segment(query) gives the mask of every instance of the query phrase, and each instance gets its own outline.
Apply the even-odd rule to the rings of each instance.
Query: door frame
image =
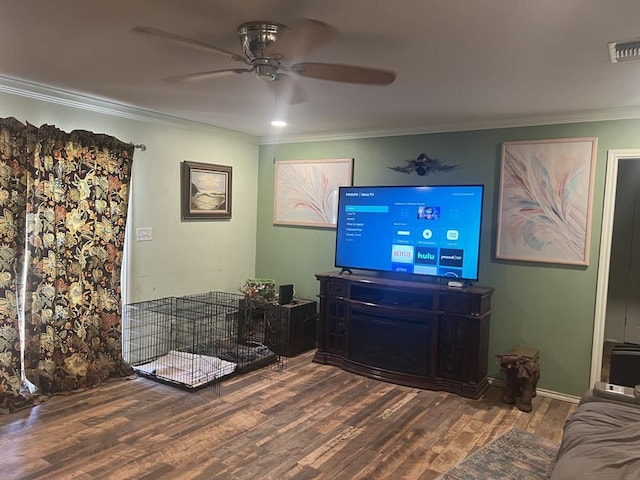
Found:
[[[602,370],[603,350],[605,335],[606,313],[611,251],[618,169],[619,160],[640,159],[640,149],[612,149],[608,151],[607,159],[604,198],[600,245],[600,250],[597,281],[593,339],[590,378],[590,386],[600,380]]]

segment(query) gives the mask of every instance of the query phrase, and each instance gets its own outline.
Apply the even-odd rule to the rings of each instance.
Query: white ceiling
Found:
[[[407,133],[593,119],[640,117],[640,61],[609,63],[607,42],[640,38],[640,0],[138,0],[3,0],[0,8],[0,75],[7,77],[234,130],[267,139],[274,134],[269,124],[278,107],[290,124],[279,138]],[[324,46],[300,60],[348,64],[396,71],[398,79],[387,87],[354,85],[297,77],[309,100],[296,105],[280,106],[264,82],[249,74],[181,84],[169,84],[161,79],[194,72],[243,66],[220,55],[130,32],[135,25],[151,26],[241,53],[235,27],[249,20],[270,20],[292,25],[299,18],[317,19],[335,27],[338,33]]]

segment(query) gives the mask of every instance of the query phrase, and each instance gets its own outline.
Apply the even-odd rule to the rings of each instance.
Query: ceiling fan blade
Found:
[[[395,72],[347,65],[319,63],[298,63],[290,67],[291,71],[299,75],[306,77],[339,82],[376,85],[389,85],[395,80],[396,76]]]
[[[275,42],[267,46],[266,53],[270,55],[278,55],[288,59],[293,59],[310,53],[316,50],[328,41],[334,36],[337,30],[333,27],[323,22],[311,19],[301,19],[284,31],[281,37]]]
[[[238,74],[246,73],[253,71],[250,69],[225,69],[221,70],[217,70],[205,72],[201,72],[165,78],[164,81],[171,83],[183,83],[188,82],[205,80]]]
[[[289,76],[279,73],[276,79],[269,82],[265,82],[270,89],[274,93],[277,102],[280,101],[287,104],[297,104],[302,103],[308,100],[308,98],[305,92],[295,80]]]
[[[176,42],[189,47],[196,48],[210,52],[221,54],[235,61],[246,63],[244,57],[233,52],[198,41],[193,39],[169,32],[164,31],[153,27],[143,26],[137,26],[132,28],[132,32],[156,38],[160,38]]]

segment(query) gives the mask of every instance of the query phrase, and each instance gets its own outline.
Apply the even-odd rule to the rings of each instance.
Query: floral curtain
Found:
[[[21,325],[19,321],[17,305],[18,283],[21,278],[20,272],[24,263],[24,242],[26,222],[26,174],[27,158],[33,156],[37,129],[22,124],[13,118],[0,120],[0,412],[11,411],[31,404],[33,400],[23,380],[21,352]]]
[[[120,279],[131,167],[134,147],[109,136],[83,131],[64,132],[53,126],[32,127],[11,118],[0,120],[0,411],[11,411],[34,402],[33,392],[51,394],[92,387],[111,377],[132,374],[131,367],[123,361],[121,347],[121,302]]]

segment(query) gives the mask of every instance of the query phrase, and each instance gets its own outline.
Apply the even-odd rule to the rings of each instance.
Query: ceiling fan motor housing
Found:
[[[259,58],[264,58],[269,56],[267,50],[271,45],[277,41],[278,35],[288,31],[288,27],[282,24],[267,22],[248,22],[238,26],[238,34],[241,40],[243,52],[248,59],[253,61]]]
[[[244,55],[254,67],[254,71],[258,78],[269,81],[276,80],[281,58],[279,55],[270,55],[268,51],[278,39],[278,35],[289,30],[286,26],[278,23],[266,22],[250,22],[242,24],[238,28],[238,34],[240,38]]]

